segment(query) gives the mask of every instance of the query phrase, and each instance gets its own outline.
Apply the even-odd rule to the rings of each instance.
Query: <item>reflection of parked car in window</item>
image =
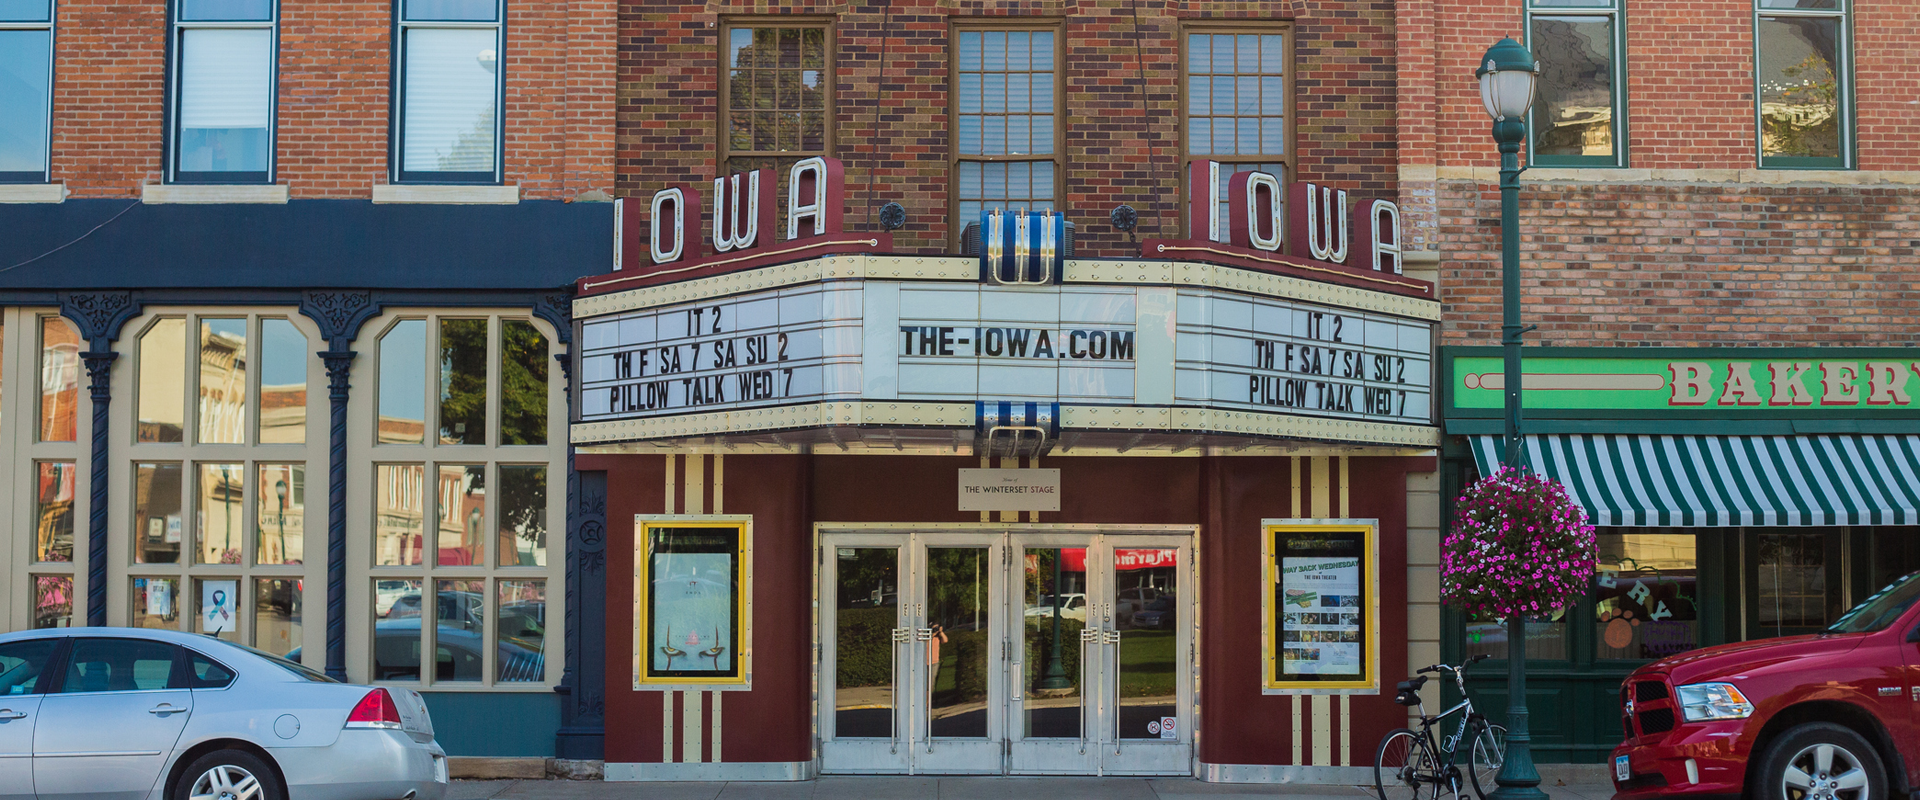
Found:
[[[1061,596],[1060,617],[1084,621],[1086,617],[1086,596],[1082,593],[1069,593]],[[1023,614],[1027,617],[1048,617],[1054,614],[1053,598],[1048,595],[1043,595],[1038,598],[1037,603],[1026,608]]]
[[[419,680],[421,672],[421,620],[417,617],[383,620],[375,624],[375,668],[373,680]],[[455,627],[439,626],[435,628],[436,652],[434,663],[436,681],[480,681],[484,679],[483,640],[480,630],[465,630]],[[501,636],[497,648],[498,681],[540,681],[545,679],[542,640],[537,638]],[[301,656],[297,647],[286,658],[297,661]]]
[[[1135,613],[1131,619],[1131,625],[1136,628],[1160,629],[1173,627],[1177,616],[1171,595],[1161,595],[1145,605],[1143,609]]]
[[[1162,594],[1158,589],[1148,586],[1139,586],[1118,591],[1115,608],[1116,620],[1122,624],[1129,623],[1133,616]]]
[[[375,616],[387,617],[393,605],[403,596],[414,595],[417,608],[419,588],[417,582],[400,580],[384,580],[376,582],[375,605]]]
[[[485,599],[482,594],[471,592],[438,592],[436,596],[436,622],[443,625],[452,624],[479,629],[484,618]],[[398,597],[394,602],[385,616],[389,619],[397,619],[421,616],[422,599],[418,591]]]

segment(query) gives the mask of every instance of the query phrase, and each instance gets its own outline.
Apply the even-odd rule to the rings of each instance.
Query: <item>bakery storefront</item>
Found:
[[[1073,224],[1048,210],[983,213],[968,255],[895,254],[886,231],[849,231],[839,217],[841,169],[832,159],[806,159],[788,175],[749,173],[623,201],[621,270],[578,283],[572,432],[582,484],[605,482],[607,778],[798,780],[821,774],[989,774],[1194,775],[1217,781],[1359,780],[1379,737],[1405,717],[1386,691],[1407,673],[1409,485],[1433,482],[1432,330],[1440,311],[1429,284],[1401,275],[1393,205],[1301,184],[1284,218],[1280,183],[1265,174],[1221,182],[1233,202],[1190,209],[1219,240],[1143,240],[1140,259],[1073,259]],[[714,202],[723,230],[702,230],[701,195]],[[1195,179],[1222,181],[1203,161]]]
[[[1622,717],[1619,683],[1634,667],[1703,646],[1820,631],[1880,587],[1920,566],[1920,380],[1920,350],[1856,348],[1548,348],[1528,348],[1523,383],[1527,466],[1561,481],[1599,529],[1598,567],[1594,587],[1574,609],[1528,624],[1529,686],[1536,756],[1545,761],[1599,762],[1622,737],[1627,724],[1649,734],[1669,720]],[[1498,348],[1443,348],[1444,498],[1498,465],[1504,377]],[[1491,621],[1450,615],[1445,652],[1452,657],[1507,654],[1504,628]],[[1478,704],[1497,714],[1504,702],[1504,669],[1487,669],[1468,683]]]

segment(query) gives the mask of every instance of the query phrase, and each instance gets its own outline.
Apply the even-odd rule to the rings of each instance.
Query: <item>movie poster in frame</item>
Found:
[[[642,515],[636,517],[635,579],[634,678],[635,688],[688,689],[744,689],[750,682],[751,602],[751,517],[724,515],[677,516]]]
[[[1263,691],[1270,693],[1338,694],[1371,692],[1378,688],[1379,655],[1378,521],[1369,519],[1286,519],[1263,521],[1262,665]]]

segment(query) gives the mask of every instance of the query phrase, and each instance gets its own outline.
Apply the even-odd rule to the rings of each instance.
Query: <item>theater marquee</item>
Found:
[[[1228,220],[1200,218],[1212,205],[1194,211],[1202,240],[1150,240],[1141,246],[1148,258],[1095,260],[1066,258],[1064,222],[1048,210],[985,215],[982,252],[970,257],[905,255],[873,251],[889,245],[880,237],[847,232],[837,210],[842,170],[829,158],[795,166],[786,229],[774,226],[772,174],[716,181],[713,194],[722,198],[710,253],[693,233],[699,194],[691,184],[668,190],[652,204],[653,220],[622,227],[654,232],[651,244],[623,246],[624,269],[580,282],[574,313],[578,332],[573,441],[586,444],[853,428],[980,430],[1019,426],[1046,438],[1081,430],[1210,439],[1279,438],[1422,447],[1436,443],[1432,390],[1433,328],[1440,314],[1431,285],[1400,274],[1397,212],[1385,200],[1349,205],[1344,193],[1296,186],[1293,234],[1283,235],[1276,183],[1235,179]]]

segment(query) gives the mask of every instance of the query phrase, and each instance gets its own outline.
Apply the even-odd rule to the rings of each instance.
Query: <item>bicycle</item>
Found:
[[[1381,800],[1420,800],[1425,787],[1433,787],[1427,797],[1438,800],[1450,793],[1457,800],[1463,793],[1463,776],[1457,762],[1462,746],[1469,750],[1468,768],[1464,777],[1480,800],[1487,800],[1503,759],[1506,730],[1475,711],[1465,688],[1464,673],[1469,666],[1490,656],[1478,654],[1457,667],[1439,663],[1417,670],[1416,678],[1398,683],[1395,703],[1419,709],[1421,722],[1418,731],[1403,727],[1388,733],[1377,747],[1374,770],[1376,791]],[[1436,715],[1427,715],[1418,692],[1428,679],[1425,674],[1452,674],[1463,698],[1459,704]],[[1455,712],[1464,712],[1452,736],[1436,741],[1433,730]]]

